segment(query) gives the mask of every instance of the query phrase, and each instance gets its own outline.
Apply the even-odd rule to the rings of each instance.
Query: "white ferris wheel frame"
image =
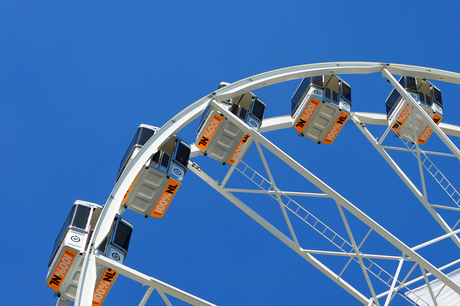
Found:
[[[174,135],[198,117],[209,104],[225,115],[228,120],[252,137],[268,174],[269,190],[259,192],[270,194],[278,201],[292,237],[288,237],[264,219],[235,196],[234,193],[251,191],[225,188],[225,184],[237,167],[232,165],[223,181],[219,183],[206,174],[196,163],[190,161],[188,168],[204,181],[247,214],[293,250],[357,299],[363,305],[380,305],[379,299],[385,298],[385,305],[389,304],[399,289],[408,284],[398,280],[402,264],[406,261],[414,262],[414,267],[418,265],[422,272],[433,299],[433,304],[437,305],[426,275],[433,276],[460,296],[460,286],[443,273],[441,268],[437,268],[417,253],[418,249],[435,242],[434,240],[418,247],[409,247],[289,156],[264,137],[261,133],[291,127],[292,120],[289,115],[265,119],[259,133],[250,128],[216,101],[224,101],[240,94],[277,83],[319,75],[338,74],[367,74],[381,72],[428,124],[450,150],[454,156],[460,160],[460,151],[445,134],[460,136],[460,128],[447,124],[436,125],[410,95],[400,85],[393,75],[409,76],[460,84],[460,74],[436,69],[406,65],[366,62],[333,62],[295,66],[271,71],[253,76],[228,85],[196,101],[168,121],[143,147],[118,180],[107,201],[91,238],[89,250],[83,264],[75,302],[75,306],[90,306],[96,281],[96,263],[114,268],[122,274],[150,286],[140,305],[144,305],[153,289],[157,289],[167,304],[167,300],[162,293],[167,293],[195,305],[212,305],[212,304],[126,267],[119,265],[110,260],[94,254],[95,246],[99,245],[108,233],[115,215],[123,212],[122,199],[136,176],[147,161],[170,136]],[[288,205],[282,201],[281,196],[289,196],[289,192],[277,188],[264,157],[261,147],[268,149],[286,164],[316,186],[322,193],[299,195],[330,198],[335,201],[348,233],[352,252],[325,252],[303,249],[297,241],[295,232],[287,215],[288,210],[296,214]],[[460,240],[456,235],[459,231],[452,228],[435,212],[435,208],[426,199],[425,191],[420,192],[392,159],[381,142],[376,140],[366,128],[366,124],[388,125],[386,115],[354,112],[351,118],[377,150],[406,184],[446,232],[444,236],[438,237],[436,241],[449,237],[460,247]],[[401,256],[387,256],[371,254],[363,254],[360,250],[360,242],[356,241],[344,215],[345,209],[400,251]],[[318,253],[339,256],[348,256],[360,264],[371,295],[367,297],[313,256]],[[400,262],[398,267],[391,276],[392,281],[387,291],[380,293],[375,292],[370,276],[371,272],[362,261],[373,258],[387,259]],[[417,144],[409,149],[419,156],[421,151]],[[192,158],[198,154],[196,147],[192,145]],[[388,128],[383,138],[388,134]]]

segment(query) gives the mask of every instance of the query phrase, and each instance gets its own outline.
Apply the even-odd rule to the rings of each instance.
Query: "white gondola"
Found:
[[[129,188],[122,201],[125,207],[134,211],[146,217],[151,217],[162,218],[183,182],[184,175],[185,175],[190,154],[190,146],[186,143],[176,136],[172,136],[163,144],[155,154],[153,154],[140,171]],[[127,152],[130,151],[131,144]],[[127,158],[127,160],[132,160],[132,158]]]
[[[61,299],[74,302],[77,289],[82,264],[88,248],[88,243],[91,235],[101,214],[103,207],[93,203],[77,200],[73,205],[55,241],[55,243],[48,266],[48,273],[46,279],[46,283]],[[131,235],[133,226],[117,214],[110,231],[95,253],[101,254],[119,263],[123,263],[127,255]],[[92,306],[101,306],[117,277],[117,272],[113,270],[97,265],[97,280],[94,292]]]
[[[291,116],[293,119],[292,127],[301,135],[311,139],[319,143],[332,144],[343,127],[350,117],[351,101],[351,87],[344,81],[340,78],[334,75],[324,75],[304,78],[297,89],[292,98]]]
[[[125,153],[120,163],[119,170],[116,179],[116,183],[119,178],[124,171],[126,167],[135,157],[140,150],[144,145],[160,128],[144,124],[141,124],[139,127]]]
[[[426,80],[418,78],[406,76],[402,76],[399,81],[401,85],[415,100],[436,124],[439,124],[443,117],[443,108],[441,95],[441,91],[435,86]],[[410,113],[409,103],[399,93],[395,88],[385,101],[388,123],[391,128],[398,136],[410,141],[414,142],[414,126],[409,117]],[[419,144],[425,144],[433,132],[426,121],[416,112],[414,112],[415,130],[415,136]]]
[[[206,155],[224,164],[234,164],[238,157],[242,159],[251,145],[252,141],[249,134],[245,133],[228,120],[223,114],[215,110],[209,105],[203,112],[201,118],[199,127],[197,131],[196,146]],[[266,106],[257,96],[250,92],[248,92],[226,101],[218,102],[224,106],[228,107],[231,112],[257,132],[261,126]],[[217,89],[229,84],[222,82]]]

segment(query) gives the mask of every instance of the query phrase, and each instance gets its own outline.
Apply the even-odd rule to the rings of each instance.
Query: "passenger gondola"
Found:
[[[197,131],[196,146],[206,155],[224,164],[234,164],[237,158],[242,159],[251,145],[252,141],[249,134],[241,130],[227,119],[223,114],[214,109],[209,105],[203,112],[201,118],[199,127]],[[226,101],[219,102],[248,126],[257,132],[261,126],[266,106],[264,102],[251,92],[248,92]],[[229,84],[222,82],[217,89]]]
[[[134,211],[146,217],[151,217],[162,218],[169,207],[183,181],[184,176],[186,172],[190,153],[190,146],[186,143],[176,136],[171,136],[159,149],[155,154],[153,154],[142,168],[126,193],[122,201],[125,207]]]
[[[117,176],[115,182],[117,182],[119,178],[122,174],[127,166],[135,157],[140,150],[151,137],[155,135],[159,128],[145,124],[141,124],[135,134],[122,159],[119,168]]]
[[[298,132],[300,136],[304,136],[313,140],[318,143],[332,144],[350,117],[351,101],[351,87],[344,81],[340,78],[334,75],[322,75],[320,76],[308,77],[303,79],[292,98],[291,115],[293,119],[292,127]]]
[[[69,301],[74,301],[76,294],[82,263],[88,250],[88,244],[94,229],[103,209],[100,205],[88,202],[77,200],[73,205],[56,239],[48,265],[48,273],[46,279],[46,284],[62,299]],[[100,246],[96,249],[96,254],[101,254],[119,263],[123,263],[127,255],[131,235],[133,227],[129,222],[117,215],[114,220],[110,231]],[[97,279],[95,290],[93,296],[93,305],[98,306],[102,304],[113,285],[117,277],[117,272],[113,270],[97,265]]]
[[[388,122],[389,125],[396,135],[410,141],[414,142],[414,125],[415,127],[415,137],[419,144],[425,144],[431,135],[433,131],[421,116],[416,112],[414,112],[414,123],[409,119],[410,111],[409,104],[403,96],[394,88],[385,102]],[[435,123],[439,124],[443,117],[443,107],[441,95],[441,91],[429,81],[418,78],[406,76],[402,76],[399,81],[401,85],[422,108]]]

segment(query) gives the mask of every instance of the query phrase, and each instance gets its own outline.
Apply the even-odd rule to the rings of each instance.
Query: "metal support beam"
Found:
[[[179,299],[192,305],[213,306],[215,305],[179,289],[161,281],[152,277],[146,275],[137,271],[105,257],[106,256],[96,255],[96,262],[99,264],[112,269],[116,271],[120,274],[125,276],[144,285],[147,285],[153,288],[158,290],[158,292],[162,292]]]
[[[367,304],[369,300],[353,287],[340,277],[310,254],[303,252],[294,242],[275,227],[242,202],[232,194],[223,189],[220,185],[204,172],[195,164],[189,164],[188,170],[189,169],[199,177],[245,213],[254,220],[261,225],[276,237],[293,250],[337,284],[347,291],[359,301],[364,304]]]
[[[352,204],[306,169],[296,161],[282,151],[262,135],[250,128],[233,114],[216,103],[212,101],[210,103],[214,109],[224,114],[228,119],[242,131],[249,134],[258,142],[266,148],[305,178],[333,199],[340,205],[372,229],[382,237],[416,262],[422,267],[430,272],[454,291],[460,294],[460,286],[456,284],[448,277],[429,262],[398,239]]]
[[[439,137],[454,155],[460,160],[460,151],[445,134],[434,122],[428,115],[421,107],[407,92],[388,70],[386,68],[382,68],[382,73],[390,82],[399,93],[403,97],[408,101],[410,106],[419,114],[430,127]]]
[[[453,231],[449,226],[443,219],[434,209],[430,203],[426,200],[417,188],[401,169],[393,159],[389,155],[379,144],[376,140],[367,129],[364,123],[361,122],[357,117],[352,114],[351,119],[366,137],[368,140],[380,154],[412,192],[417,198],[424,206],[432,216],[445,231],[446,233],[450,233]],[[460,239],[456,236],[451,236],[456,245],[460,248]]]

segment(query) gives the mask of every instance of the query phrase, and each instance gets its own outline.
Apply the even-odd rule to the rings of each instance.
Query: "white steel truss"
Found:
[[[460,131],[458,127],[441,123],[438,127],[395,80],[392,74],[406,75],[460,84],[460,74],[428,68],[392,64],[352,62],[348,63],[331,63],[297,66],[272,71],[241,80],[220,89],[194,103],[167,122],[143,148],[120,178],[108,199],[90,242],[91,249],[85,258],[78,288],[75,304],[89,306],[95,285],[96,263],[115,269],[121,274],[150,286],[140,305],[144,305],[154,287],[162,296],[166,304],[170,304],[163,292],[195,305],[212,305],[207,302],[102,257],[95,256],[93,251],[106,235],[116,214],[123,212],[121,200],[144,163],[167,139],[196,119],[208,104],[225,115],[238,128],[251,135],[264,173],[241,160],[235,161],[220,182],[208,175],[202,167],[192,160],[188,168],[209,185],[307,261],[365,305],[388,305],[398,294],[414,305],[436,305],[437,293],[432,288],[430,278],[435,279],[460,297],[460,286],[442,271],[460,263],[456,260],[441,267],[435,266],[419,254],[418,250],[450,237],[460,248],[459,230],[455,230],[458,224],[450,226],[435,209],[459,210],[460,194],[427,156],[431,154],[450,155],[460,160],[460,151],[445,134],[458,135]],[[250,128],[226,109],[222,108],[216,101],[223,101],[243,93],[280,82],[323,74],[364,74],[381,72],[429,125],[452,154],[424,151],[416,144],[406,142],[405,146],[395,149],[410,152],[417,158],[424,187],[424,171],[433,176],[451,198],[455,205],[431,204],[427,199],[427,191],[423,187],[421,192],[386,151],[393,149],[382,144],[389,131],[389,127],[378,141],[366,127],[366,123],[387,125],[387,119],[378,114],[352,113],[352,120],[365,136],[446,232],[446,234],[414,247],[409,247],[266,138],[261,133],[290,127],[292,119],[288,116],[265,119],[259,133]],[[275,168],[271,162],[271,158],[277,158],[288,168],[301,176],[314,190],[287,190],[281,187],[280,180],[275,174]],[[277,204],[283,225],[273,224],[264,218],[245,200],[253,196],[263,196]],[[335,203],[334,213],[339,217],[330,223],[316,216],[309,208],[317,208],[317,201],[326,201]],[[328,246],[312,247],[302,238],[306,229],[324,238]],[[412,285],[424,280],[430,298],[418,296]],[[232,177],[241,176],[249,183],[243,187],[231,187]],[[389,247],[373,249],[374,241],[382,241]],[[313,207],[299,202],[304,200],[316,202]],[[192,147],[193,157],[199,153]],[[361,281],[356,283],[357,270]]]

